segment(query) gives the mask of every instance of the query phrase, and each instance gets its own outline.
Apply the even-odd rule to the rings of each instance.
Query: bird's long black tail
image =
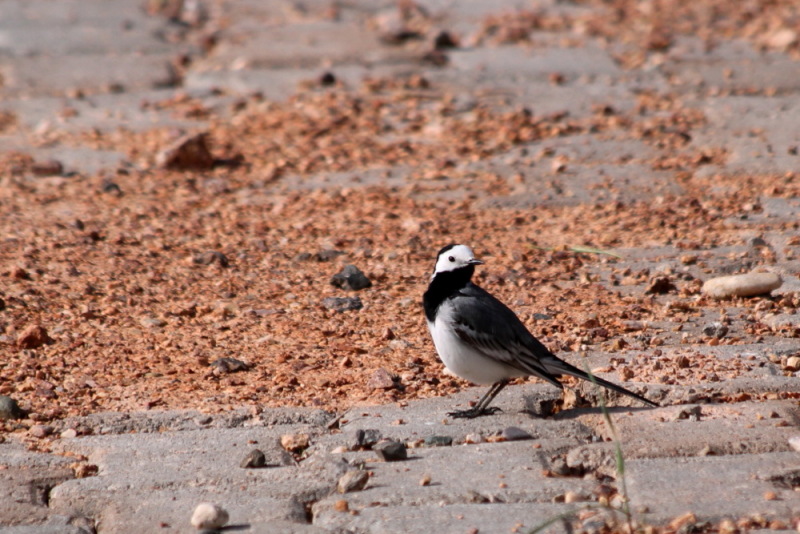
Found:
[[[590,377],[588,373],[556,357],[544,363],[548,371],[555,375],[560,375],[564,374],[573,376],[584,380],[597,382],[597,384],[615,392],[626,395],[646,404],[657,408],[658,404],[644,397],[618,385],[594,375]]]

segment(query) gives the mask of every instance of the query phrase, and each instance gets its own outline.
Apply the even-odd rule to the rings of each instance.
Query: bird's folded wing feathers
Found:
[[[519,370],[544,379],[560,388],[560,382],[547,369],[543,363],[553,357],[552,353],[533,336],[510,309],[489,294],[476,286],[471,286],[462,291],[453,298],[452,326],[460,339],[471,346],[485,356]]]

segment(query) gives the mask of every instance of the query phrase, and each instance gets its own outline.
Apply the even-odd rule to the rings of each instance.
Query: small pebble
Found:
[[[367,384],[371,389],[385,389],[383,390],[393,389],[396,385],[395,377],[384,368],[378,368],[370,377]]]
[[[730,519],[724,519],[719,523],[718,530],[720,534],[731,534],[738,533],[739,529],[734,521]]]
[[[799,452],[800,452],[800,435],[796,435],[798,436],[794,436],[790,437],[788,441],[790,446],[794,451]]]
[[[449,436],[443,436],[433,435],[435,436],[430,436],[424,440],[425,446],[431,447],[452,446],[453,438]]]
[[[83,462],[79,462],[71,465],[73,471],[76,478],[86,478],[98,475],[99,467],[94,464],[90,464]]]
[[[772,273],[756,272],[752,272],[747,274],[736,275],[713,278],[705,282],[702,288],[703,293],[715,298],[723,298],[735,296],[744,297],[767,294],[778,288],[782,285],[782,279],[778,274]]]
[[[334,504],[334,508],[336,511],[343,512],[348,512],[349,510],[349,504],[347,500],[343,499],[338,499]]]
[[[299,453],[308,448],[310,441],[308,434],[298,433],[300,434],[286,434],[281,436],[280,441],[282,447],[289,452]]]
[[[228,512],[218,505],[206,502],[198,505],[195,509],[191,519],[191,525],[200,530],[212,530],[222,528],[228,521],[229,517]]]
[[[0,395],[0,420],[19,419],[25,415],[16,400],[8,396]]]
[[[387,462],[399,461],[406,460],[408,456],[406,447],[402,442],[388,442],[377,445],[374,449],[383,460]]]
[[[245,468],[260,468],[266,466],[266,457],[264,453],[259,449],[254,449],[241,461],[240,467]]]
[[[64,170],[63,164],[57,160],[47,160],[39,162],[32,163],[31,170],[33,174],[40,177],[51,176],[55,176],[63,174]]]
[[[693,406],[684,408],[677,412],[673,420],[676,421],[680,420],[699,421],[702,415],[702,410],[701,406]]]
[[[773,491],[768,491],[764,493],[764,499],[769,501],[773,501],[778,499],[778,498],[777,494]]]
[[[453,35],[446,31],[442,31],[434,38],[434,48],[439,50],[458,47],[458,41]]]
[[[209,364],[214,370],[216,374],[224,374],[247,370],[251,367],[247,363],[237,359],[229,357],[222,357],[215,360]]]
[[[309,259],[313,259],[320,262],[326,262],[331,261],[340,256],[344,254],[344,252],[331,249],[323,249],[311,255]]]
[[[369,480],[369,472],[362,470],[350,470],[340,477],[337,484],[337,491],[340,493],[345,493],[364,490]]]
[[[420,480],[419,485],[422,486],[429,486],[431,482],[432,478],[429,474],[424,474]]]
[[[147,317],[140,319],[140,323],[143,327],[150,328],[158,328],[166,326],[168,324],[165,320],[158,318]]]
[[[322,300],[322,306],[324,307],[338,312],[353,311],[359,310],[363,308],[363,303],[359,297],[328,297]]]
[[[703,333],[707,336],[719,339],[723,338],[728,332],[728,327],[720,322],[714,322],[707,325],[703,328]]]
[[[34,437],[39,438],[43,438],[49,436],[53,431],[53,427],[46,425],[37,424],[33,425],[29,429],[29,434]]]
[[[329,71],[322,74],[318,79],[318,83],[322,86],[326,87],[334,85],[336,82],[336,76],[331,72]]]
[[[467,434],[465,437],[465,443],[470,444],[474,444],[483,443],[486,441],[482,435],[475,433],[470,433],[472,434]]]
[[[157,154],[155,160],[157,165],[162,168],[177,170],[203,170],[211,168],[214,164],[214,160],[208,148],[208,134],[204,132],[203,133],[191,134],[179,138],[166,148]]]
[[[33,324],[26,327],[21,333],[17,339],[17,346],[22,349],[35,349],[40,347],[45,344],[49,344],[53,342],[45,328],[40,325]]]
[[[194,263],[202,265],[209,265],[216,264],[223,268],[229,266],[229,261],[226,255],[217,251],[208,251],[198,255],[193,258]]]
[[[533,436],[524,430],[517,427],[512,426],[506,428],[502,431],[501,435],[506,441],[525,440],[533,439]]]
[[[103,193],[112,194],[118,197],[122,196],[124,194],[118,184],[110,178],[104,178],[101,184],[101,190]]]
[[[676,291],[677,289],[671,279],[667,276],[657,276],[651,279],[645,291],[645,294],[664,294],[672,291]]]
[[[353,449],[369,449],[381,440],[382,434],[380,430],[376,429],[359,429],[355,431]]]
[[[60,437],[64,439],[71,439],[76,438],[78,434],[76,429],[72,428],[70,428],[61,432]]]
[[[800,370],[800,356],[792,356],[787,359],[785,369],[792,372]]]
[[[670,521],[668,525],[671,530],[676,531],[688,525],[693,525],[697,523],[696,516],[691,512],[687,512],[682,515],[677,517]]]
[[[352,264],[348,264],[338,273],[333,276],[330,282],[333,285],[340,288],[356,291],[371,287],[372,283],[369,279],[359,268]]]

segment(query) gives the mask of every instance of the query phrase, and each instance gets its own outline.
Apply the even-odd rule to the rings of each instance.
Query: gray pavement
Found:
[[[546,412],[557,393],[547,386],[527,384],[509,388],[497,399],[503,413],[473,421],[452,420],[445,412],[476,398],[483,390],[470,389],[453,397],[355,409],[339,415],[310,410],[271,410],[210,416],[189,412],[103,414],[60,422],[56,432],[77,429],[52,442],[52,454],[31,452],[13,436],[0,442],[0,532],[20,534],[191,532],[190,513],[200,501],[214,501],[229,511],[231,532],[425,532],[522,532],[574,511],[585,532],[598,532],[604,520],[622,516],[596,504],[619,480],[610,431],[598,409],[571,409],[552,417]],[[416,72],[452,91],[453,101],[467,113],[478,92],[504,110],[526,106],[542,114],[566,111],[574,118],[589,117],[596,106],[612,103],[617,110],[632,110],[641,91],[675,91],[708,117],[679,152],[689,154],[714,146],[730,155],[723,164],[708,164],[699,174],[791,172],[798,170],[800,63],[783,53],[761,51],[742,41],[722,41],[710,50],[697,38],[683,36],[655,65],[634,71],[623,70],[607,50],[587,38],[582,46],[560,48],[551,45],[567,35],[538,34],[533,41],[551,46],[466,46],[450,53],[445,68],[422,63],[417,48],[386,46],[372,20],[392,17],[394,2],[343,2],[338,18],[326,15],[330,2],[257,2],[187,3],[177,22],[144,13],[141,3],[118,0],[1,0],[0,9],[0,109],[13,112],[23,129],[0,132],[0,150],[24,150],[38,159],[59,159],[69,172],[90,174],[132,164],[121,154],[70,146],[32,146],[27,132],[132,129],[166,126],[188,130],[204,126],[202,119],[177,119],[168,112],[139,105],[183,91],[215,106],[221,89],[231,96],[258,91],[271,99],[288,98],[301,83],[330,70],[346,84],[357,84],[366,76]],[[753,356],[762,365],[735,380],[692,386],[638,386],[666,407],[644,411],[619,398],[611,412],[621,439],[630,504],[637,521],[662,524],[690,511],[702,522],[757,516],[790,526],[800,519],[800,451],[791,450],[788,439],[800,435],[798,402],[777,399],[776,392],[800,393],[797,377],[783,376],[775,360],[800,350],[797,338],[769,338],[760,344],[698,348],[729,359]],[[494,172],[507,179],[522,171],[510,195],[487,198],[484,205],[521,207],[615,201],[681,192],[681,186],[671,171],[654,171],[646,161],[665,150],[613,134],[583,134],[538,142],[465,166]],[[741,246],[700,252],[704,265],[683,265],[677,248],[625,250],[615,269],[670,269],[703,278],[708,270],[724,272],[735,256],[742,266],[757,252],[747,243],[754,233],[740,220]],[[421,2],[437,15],[437,24],[467,37],[477,31],[482,17],[528,3],[478,0],[460,3]],[[355,450],[357,430],[369,430],[410,445],[408,461],[382,463],[373,450]],[[763,236],[776,253],[785,291],[798,291],[800,262],[785,255],[787,235],[777,232]],[[800,201],[770,198],[765,191],[761,211],[748,221],[795,222],[800,215]],[[713,317],[699,317],[679,333],[649,325],[663,340],[661,354],[680,355],[682,334],[697,335]],[[363,468],[372,474],[365,490],[341,495],[334,490],[342,473]],[[353,172],[334,176],[282,179],[288,187],[326,187],[353,183]],[[281,435],[307,433],[311,445],[298,459],[280,447]],[[360,184],[402,182],[404,173],[358,172]],[[255,447],[266,453],[268,467],[244,470],[239,463]],[[766,321],[798,327],[797,315],[756,312]],[[194,23],[188,7],[197,4],[210,11],[209,22]],[[609,363],[613,353],[591,352],[587,360],[593,369]],[[521,442],[496,439],[513,426],[530,436]],[[746,322],[731,308],[731,334],[744,335]],[[557,155],[568,159],[568,171],[554,176],[550,170]],[[437,435],[452,438],[451,446],[425,446],[425,440]],[[596,186],[610,182],[624,188],[616,197]],[[205,54],[202,43],[212,35],[219,44]],[[98,469],[82,478],[74,462]],[[715,398],[738,396],[742,402],[711,404]],[[632,334],[642,355],[655,350]],[[611,270],[601,265],[595,274],[608,283]],[[545,10],[570,9],[557,2],[544,2]],[[553,72],[563,76],[563,86],[550,83]],[[543,173],[552,176],[547,185],[531,176]],[[183,71],[176,67],[186,55],[193,60]],[[568,529],[556,519],[548,531]],[[246,191],[250,200],[270,192]]]

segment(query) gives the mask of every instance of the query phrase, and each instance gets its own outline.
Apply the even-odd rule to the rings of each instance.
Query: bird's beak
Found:
[[[468,260],[468,264],[471,265],[483,265],[484,263],[484,262],[475,258],[471,258],[473,259]]]

